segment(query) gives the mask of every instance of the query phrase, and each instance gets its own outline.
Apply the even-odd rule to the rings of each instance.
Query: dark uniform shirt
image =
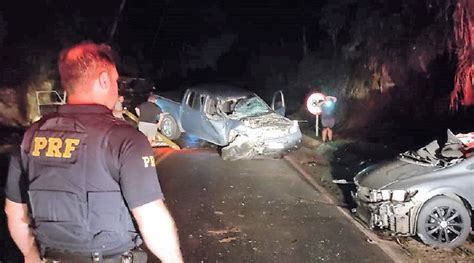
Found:
[[[139,121],[143,122],[154,123],[158,122],[159,118],[159,114],[163,113],[162,112],[161,108],[157,105],[151,102],[147,101],[139,105],[138,107],[140,111]]]
[[[107,222],[96,223],[95,215],[102,214],[98,218],[103,221],[116,211],[106,211],[115,206],[120,207],[120,202],[125,203],[129,210],[163,197],[157,174],[152,150],[146,137],[126,122],[113,117],[112,111],[102,105],[64,105],[59,108],[58,113],[54,113],[33,124],[25,133],[20,154],[12,154],[5,191],[6,197],[15,203],[29,203],[33,208],[33,219],[48,228],[46,219],[60,217],[69,218],[79,216],[82,212],[66,211],[73,208],[69,204],[77,204],[76,198],[80,199],[79,204],[88,203],[90,207],[102,207],[98,210],[89,214],[90,227],[96,227],[99,234],[102,227],[108,228]],[[51,241],[52,247],[62,246],[60,232],[50,232],[45,229],[39,241]],[[61,248],[86,252],[90,243],[79,243],[69,236],[69,242]],[[126,239],[114,243],[107,243],[107,247],[112,251],[131,246]],[[75,200],[50,199],[51,195],[70,197],[68,188],[75,192]],[[54,210],[55,206],[67,204],[65,210]],[[35,209],[35,204],[39,208],[43,208],[45,204],[54,205],[41,209]],[[117,188],[119,194],[109,194]],[[124,229],[115,225],[113,229]],[[133,232],[133,227],[128,224],[129,229]],[[45,196],[43,190],[50,191]],[[79,233],[87,236],[91,233]],[[62,224],[59,218],[57,224]]]
[[[140,132],[123,121],[123,125],[119,125],[112,130],[109,136],[109,140],[104,157],[110,169],[118,172],[112,175],[115,181],[119,183],[124,197],[130,209],[134,208],[163,197],[156,171],[155,164],[153,158],[153,152],[146,137]],[[14,154],[11,158],[5,190],[6,197],[13,202],[22,203],[27,203],[28,199],[26,193],[28,179],[27,175],[22,173],[22,168],[18,154]],[[102,118],[101,114],[105,114],[113,116],[110,110],[103,106],[97,105],[62,105],[59,112],[86,114],[93,118]],[[87,158],[98,158],[99,152],[95,155],[86,155]],[[98,113],[97,117],[92,113]]]

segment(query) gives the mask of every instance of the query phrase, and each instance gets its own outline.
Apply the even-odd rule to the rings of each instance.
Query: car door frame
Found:
[[[286,112],[285,96],[282,90],[278,90],[274,92],[272,99],[271,106],[272,110],[279,114],[283,116],[285,116]],[[277,108],[276,108],[279,101],[281,101],[281,105]],[[279,98],[280,100],[278,101],[277,99]]]

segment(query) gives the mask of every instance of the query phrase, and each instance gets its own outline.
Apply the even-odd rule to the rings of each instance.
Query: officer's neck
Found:
[[[101,99],[93,96],[89,94],[83,94],[79,95],[74,94],[69,96],[68,99],[67,103],[75,105],[94,104],[102,105],[108,107],[105,102]]]

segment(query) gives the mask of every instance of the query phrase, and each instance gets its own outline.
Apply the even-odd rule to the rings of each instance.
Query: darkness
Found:
[[[120,60],[118,65],[120,76],[145,78],[154,83],[159,91],[181,91],[188,86],[200,83],[226,83],[254,91],[268,102],[274,91],[284,90],[289,118],[305,121],[301,125],[303,132],[314,133],[314,118],[304,107],[305,98],[315,91],[338,97],[336,117],[335,138],[356,139],[353,148],[362,140],[375,143],[383,148],[370,148],[358,157],[376,153],[381,159],[391,154],[385,146],[399,151],[420,146],[436,138],[444,138],[448,127],[455,133],[473,131],[474,116],[473,107],[462,107],[457,111],[449,111],[449,96],[454,88],[454,78],[458,64],[454,17],[457,0],[228,0],[79,0],[75,1],[55,0],[2,0],[0,4],[0,92],[11,88],[17,92],[19,99],[33,89],[42,89],[44,82],[50,81],[59,89],[56,59],[61,49],[84,40],[108,43],[118,52]],[[16,105],[22,112],[26,111],[26,98],[14,104],[0,93],[0,126],[12,124],[3,115],[11,105]],[[335,155],[335,160],[347,160],[350,152],[343,149]],[[334,171],[335,179],[347,179],[348,169]],[[19,252],[10,248],[4,248],[16,255],[4,255],[5,259],[18,257]],[[7,237],[5,224],[0,224],[0,238]],[[9,129],[0,128],[7,139],[13,132]],[[118,21],[115,34],[110,36],[114,21]],[[123,11],[119,13],[121,2],[125,1]],[[333,167],[343,167],[340,162]],[[5,172],[7,167],[0,167]]]
[[[153,81],[160,91],[180,90],[192,84],[218,82],[232,84],[255,91],[267,101],[275,90],[283,90],[287,96],[289,113],[312,120],[303,107],[304,98],[312,91],[321,91],[340,98],[338,130],[350,132],[359,129],[367,129],[382,122],[383,129],[392,130],[388,126],[409,127],[419,130],[426,126],[433,130],[443,130],[447,127],[463,126],[470,117],[470,108],[449,115],[449,95],[452,90],[457,62],[454,46],[453,18],[456,1],[427,0],[415,1],[406,0],[396,1],[370,0],[304,1],[254,1],[250,0],[234,1],[147,0],[139,1],[124,0],[82,1],[39,0],[33,1],[19,0],[0,2],[0,84],[21,87],[29,83],[36,83],[43,79],[57,80],[56,59],[59,50],[83,40],[110,43],[120,56],[119,71],[122,76],[146,78]],[[114,21],[118,21],[114,36],[110,37]],[[123,10],[119,15],[121,2],[125,3]]]
[[[271,1],[258,3],[254,1],[240,1],[221,3],[217,1],[130,1],[126,3],[120,18],[114,39],[110,42],[122,56],[128,56],[144,60],[157,68],[164,64],[171,64],[180,59],[183,48],[187,46],[198,45],[208,38],[217,38],[224,34],[232,34],[235,38],[232,45],[231,54],[222,54],[227,61],[220,62],[220,71],[229,77],[238,77],[242,74],[249,57],[259,52],[261,48],[300,41],[302,24],[312,19],[310,10],[317,10],[322,3],[303,6],[304,1]],[[4,48],[17,48],[25,45],[48,48],[52,50],[57,50],[72,43],[83,40],[92,40],[98,42],[109,42],[108,36],[121,2],[117,0],[95,1],[77,1],[43,0],[31,2],[24,1],[4,1],[0,4],[8,32],[3,44]],[[229,45],[223,53],[229,53],[231,48]],[[148,72],[147,77],[157,78]]]

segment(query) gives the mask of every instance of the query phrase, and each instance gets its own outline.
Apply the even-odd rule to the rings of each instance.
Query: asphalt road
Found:
[[[352,225],[335,207],[324,202],[320,192],[309,185],[285,159],[274,160],[269,159],[238,161],[223,161],[214,149],[187,149],[179,151],[173,151],[167,148],[155,149],[159,177],[166,198],[166,202],[177,223],[182,249],[186,262],[392,262],[377,245],[367,242],[367,238]]]

